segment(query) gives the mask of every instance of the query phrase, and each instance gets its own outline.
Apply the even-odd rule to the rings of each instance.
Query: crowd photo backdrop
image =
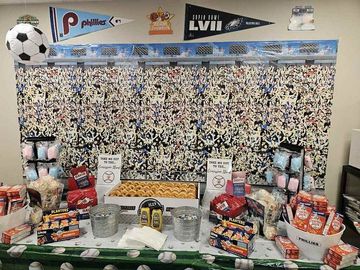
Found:
[[[263,176],[273,157],[274,151],[282,141],[303,146],[310,154],[314,162],[313,176],[317,188],[324,188],[332,100],[334,87],[335,59],[328,60],[327,55],[336,56],[337,42],[333,41],[323,44],[319,40],[317,50],[313,48],[307,51],[296,50],[292,42],[283,42],[281,50],[268,50],[266,54],[259,47],[264,48],[266,42],[256,42],[256,46],[248,46],[246,51],[233,54],[226,48],[216,47],[216,53],[202,53],[196,56],[196,43],[192,44],[194,53],[189,48],[189,43],[185,43],[185,49],[177,51],[185,51],[187,59],[203,57],[197,62],[171,64],[178,58],[166,63],[146,63],[149,53],[156,45],[148,45],[148,54],[133,61],[126,61],[134,55],[134,48],[128,52],[124,50],[110,58],[112,64],[87,63],[86,57],[79,59],[73,54],[68,57],[64,48],[54,47],[52,55],[55,64],[36,66],[17,67],[16,76],[20,132],[22,141],[31,136],[56,136],[63,144],[60,161],[66,172],[73,165],[85,164],[96,174],[97,158],[99,153],[122,154],[122,179],[151,179],[197,181],[205,181],[207,158],[232,158],[234,171],[243,170],[249,172],[249,182],[255,184],[267,184]],[[93,46],[80,48],[90,51],[92,59],[97,56]],[[223,61],[228,57],[249,57],[240,61]],[[305,42],[296,42],[298,47]],[[69,63],[69,58],[78,59]],[[157,53],[159,59],[165,55]],[[289,57],[282,61],[285,53]],[[304,61],[309,58],[316,60]]]

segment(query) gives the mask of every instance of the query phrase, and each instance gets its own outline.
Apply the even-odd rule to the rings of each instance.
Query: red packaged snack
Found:
[[[324,212],[326,212],[328,207],[328,201],[326,197],[321,195],[313,195],[312,198],[313,207],[315,211]]]
[[[331,212],[336,212],[336,207],[334,206],[329,206],[328,204],[327,210],[325,214],[327,215],[325,216],[329,216]]]
[[[75,207],[79,209],[85,208],[89,206],[93,206],[97,205],[97,193],[95,189],[96,188],[88,188],[86,189],[70,191],[69,190],[67,197],[68,207]]]
[[[339,244],[341,245],[337,245],[330,248],[328,254],[336,260],[344,260],[348,259],[353,258],[354,255],[357,256],[359,251],[358,248],[348,244]]]
[[[301,203],[311,203],[312,201],[312,195],[302,190],[297,194],[297,203],[303,202]]]
[[[6,197],[7,195],[7,191],[12,187],[8,186],[0,186],[0,197]]]
[[[356,262],[357,258],[357,255],[352,255],[354,256],[350,257],[340,260],[338,258],[334,257],[328,253],[325,257],[324,260],[325,264],[327,260],[327,262],[330,262],[336,265],[343,265],[348,263],[352,263]]]
[[[24,206],[24,199],[20,198],[16,198],[14,199],[10,199],[8,203],[8,205],[7,214],[11,214],[11,213],[15,212],[20,209]]]
[[[325,226],[326,220],[325,214],[320,212],[313,211],[309,219],[309,223],[308,225],[307,232],[321,235],[323,232]]]
[[[338,233],[341,230],[343,221],[343,215],[336,213],[333,211],[332,211],[329,216],[323,231],[324,236],[325,235],[330,235]]]
[[[16,198],[24,198],[26,194],[26,185],[17,185],[10,187],[7,191],[7,197]]]
[[[222,195],[215,197],[210,203],[210,210],[214,211],[218,214],[229,217],[234,218],[238,216],[245,211],[246,211],[246,199],[243,197],[237,197],[227,194],[222,194]]]
[[[86,186],[86,182],[85,185],[81,185],[79,186],[77,181],[72,177],[68,178],[68,188],[70,191],[73,190],[81,189],[82,188],[86,188],[95,187],[95,176],[91,175],[89,175],[88,178],[89,186],[85,187],[79,187],[82,186]]]
[[[275,239],[276,246],[277,246],[285,259],[298,259],[299,257],[299,250],[297,246],[287,237],[280,236],[276,236]]]
[[[0,197],[0,216],[5,216],[7,213],[7,197]]]
[[[308,204],[300,203],[297,207],[297,208],[294,219],[292,225],[297,228],[304,231],[307,231],[308,224],[310,216],[312,212],[312,209],[310,204]]]
[[[7,244],[12,244],[28,236],[32,233],[32,227],[28,224],[25,224],[15,227],[3,232],[2,235],[2,243]]]
[[[339,265],[340,264],[338,264],[334,261],[333,260],[326,257],[324,260],[324,263],[329,266],[333,269],[335,270],[339,270],[350,266],[354,264],[354,261],[350,261]]]
[[[89,176],[88,169],[84,165],[79,167],[71,169],[70,172],[72,177],[69,179],[69,190],[81,189],[91,187],[91,184],[89,180]],[[70,183],[71,180],[72,183]]]
[[[88,188],[86,189],[82,189],[70,191],[68,192],[67,197],[68,207],[72,208],[76,208],[79,212],[80,218],[83,219],[89,218],[89,211],[91,206],[94,206],[98,204],[96,188]]]

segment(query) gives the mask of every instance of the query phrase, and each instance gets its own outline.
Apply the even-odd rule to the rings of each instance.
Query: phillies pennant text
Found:
[[[67,9],[50,7],[50,18],[53,41],[54,42],[65,40],[74,37],[83,35],[89,33],[102,30],[133,21],[133,20],[111,16],[87,12],[76,10],[71,10]]]
[[[190,4],[186,4],[185,21],[185,25],[184,40],[190,40],[205,37],[248,29],[251,28],[273,24],[275,23],[243,16],[229,13]]]

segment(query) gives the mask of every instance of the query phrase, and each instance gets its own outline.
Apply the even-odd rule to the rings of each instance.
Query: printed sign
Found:
[[[89,33],[106,29],[133,21],[133,20],[111,16],[81,11],[50,7],[50,18],[53,41],[56,42],[68,39],[74,37],[83,35]]]
[[[314,8],[310,6],[296,6],[296,7],[292,9],[292,15],[290,19],[290,23],[288,27],[289,32],[290,31],[310,31],[315,30],[314,19]]]
[[[175,16],[168,11],[164,11],[160,6],[159,8],[156,12],[152,12],[149,16],[148,14],[148,19],[151,21],[150,26],[149,34],[151,35],[172,34],[173,34],[173,31],[171,27],[171,23],[170,20]]]
[[[119,183],[120,183],[121,165],[121,155],[114,155],[100,154],[98,160],[97,181],[98,186],[99,185],[109,185],[113,186]]]
[[[269,25],[275,23],[262,20],[229,13],[190,4],[186,4],[185,19],[185,25],[184,40],[190,40],[205,37],[226,33],[238,31],[261,26]]]
[[[207,187],[206,187],[208,190],[212,190],[225,191],[226,184],[227,180],[231,180],[232,168],[232,163],[231,159],[208,159],[207,164]]]
[[[26,24],[30,24],[36,27],[37,25],[38,27],[39,22],[38,18],[37,18],[34,16],[28,14],[26,15],[20,16],[17,20],[17,24],[25,23]]]

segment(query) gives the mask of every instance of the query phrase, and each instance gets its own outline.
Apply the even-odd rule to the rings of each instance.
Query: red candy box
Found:
[[[81,189],[70,191],[68,193],[67,197],[68,207],[71,208],[75,208],[79,211],[79,215],[81,219],[85,219],[89,218],[89,211],[91,206],[94,206],[98,204],[97,195],[96,189],[92,187],[92,188]]]

